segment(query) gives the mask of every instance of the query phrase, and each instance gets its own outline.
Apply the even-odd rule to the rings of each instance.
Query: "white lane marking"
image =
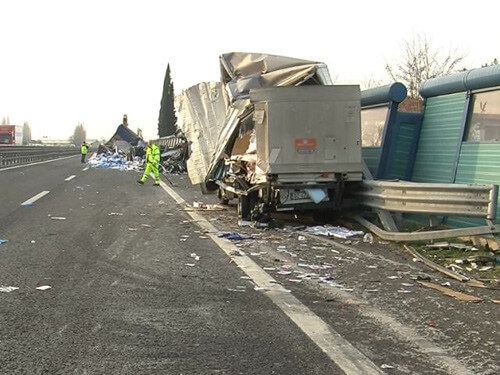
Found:
[[[58,158],[45,161],[38,162],[16,166],[8,167],[4,168],[0,168],[0,172],[13,169],[31,166],[41,164],[48,163],[56,161],[70,158],[75,157],[80,155],[73,155],[71,156]]]
[[[86,171],[91,167],[87,166],[83,169],[82,170],[82,171]]]
[[[36,201],[49,193],[51,191],[42,191],[42,192],[36,195],[22,203],[21,205],[25,206],[33,204]]]
[[[201,215],[193,211],[185,212],[203,229],[207,231],[212,240],[253,280],[257,288],[263,288],[265,294],[334,362],[338,366],[348,375],[371,374],[385,374],[375,364],[309,309],[290,293],[251,259],[246,256],[231,257],[236,247],[229,242],[216,236],[217,229]],[[180,205],[186,205],[186,201],[161,180],[160,186]]]
[[[64,180],[67,181],[71,181],[74,177],[75,179],[76,175],[72,175],[68,177]]]

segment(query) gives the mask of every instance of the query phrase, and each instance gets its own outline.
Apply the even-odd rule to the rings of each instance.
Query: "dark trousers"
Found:
[[[81,154],[81,163],[85,163],[86,154]]]

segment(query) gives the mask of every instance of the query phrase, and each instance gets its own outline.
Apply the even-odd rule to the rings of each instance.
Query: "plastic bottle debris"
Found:
[[[19,289],[18,287],[8,286],[0,286],[0,292],[10,293],[11,292]]]
[[[373,244],[374,240],[373,235],[370,233],[366,233],[363,238],[363,242],[366,243],[368,243]]]
[[[42,291],[47,290],[52,288],[52,287],[48,285],[44,285],[42,286],[36,287],[37,290],[41,290]]]

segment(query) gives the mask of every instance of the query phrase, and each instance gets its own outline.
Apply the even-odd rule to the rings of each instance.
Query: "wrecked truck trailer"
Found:
[[[238,196],[238,210],[241,218],[254,219],[273,211],[310,210],[331,210],[340,208],[344,191],[348,185],[362,180],[360,113],[360,86],[327,86],[276,87],[250,90],[249,101],[252,115],[243,113],[235,137],[229,138],[224,150],[225,158],[214,171],[209,182],[217,184],[224,193],[219,194],[226,200],[232,196]]]
[[[240,216],[244,217],[257,216],[268,211],[329,207],[339,207],[345,183],[360,181],[362,177],[360,127],[360,95],[358,86],[333,86],[327,67],[323,63],[280,56],[251,53],[228,53],[220,57],[222,83],[204,83],[191,87],[176,98],[176,106],[180,115],[179,127],[188,140],[190,152],[188,163],[188,172],[192,183],[200,185],[204,193],[217,191],[224,202],[238,196]]]

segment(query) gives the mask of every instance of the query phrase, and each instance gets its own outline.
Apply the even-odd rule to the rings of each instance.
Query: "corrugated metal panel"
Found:
[[[376,174],[377,167],[379,160],[381,151],[381,147],[363,147],[362,150],[362,155],[363,159],[371,173],[374,175]]]
[[[426,100],[425,110],[419,142],[413,172],[412,181],[421,182],[453,182],[453,168],[457,149],[461,140],[462,135],[461,132],[465,108],[466,96],[466,92],[430,98]]]
[[[413,145],[415,141],[415,134],[416,128],[414,123],[400,122],[395,142],[394,158],[392,159],[390,171],[386,178],[393,179],[407,179],[408,164]]]
[[[463,142],[458,167],[456,179],[456,183],[492,184],[496,184],[500,185],[500,143],[485,143]],[[461,227],[475,225],[484,225],[484,221],[465,218],[448,218],[448,224]],[[497,210],[497,222],[499,222],[500,204]]]

